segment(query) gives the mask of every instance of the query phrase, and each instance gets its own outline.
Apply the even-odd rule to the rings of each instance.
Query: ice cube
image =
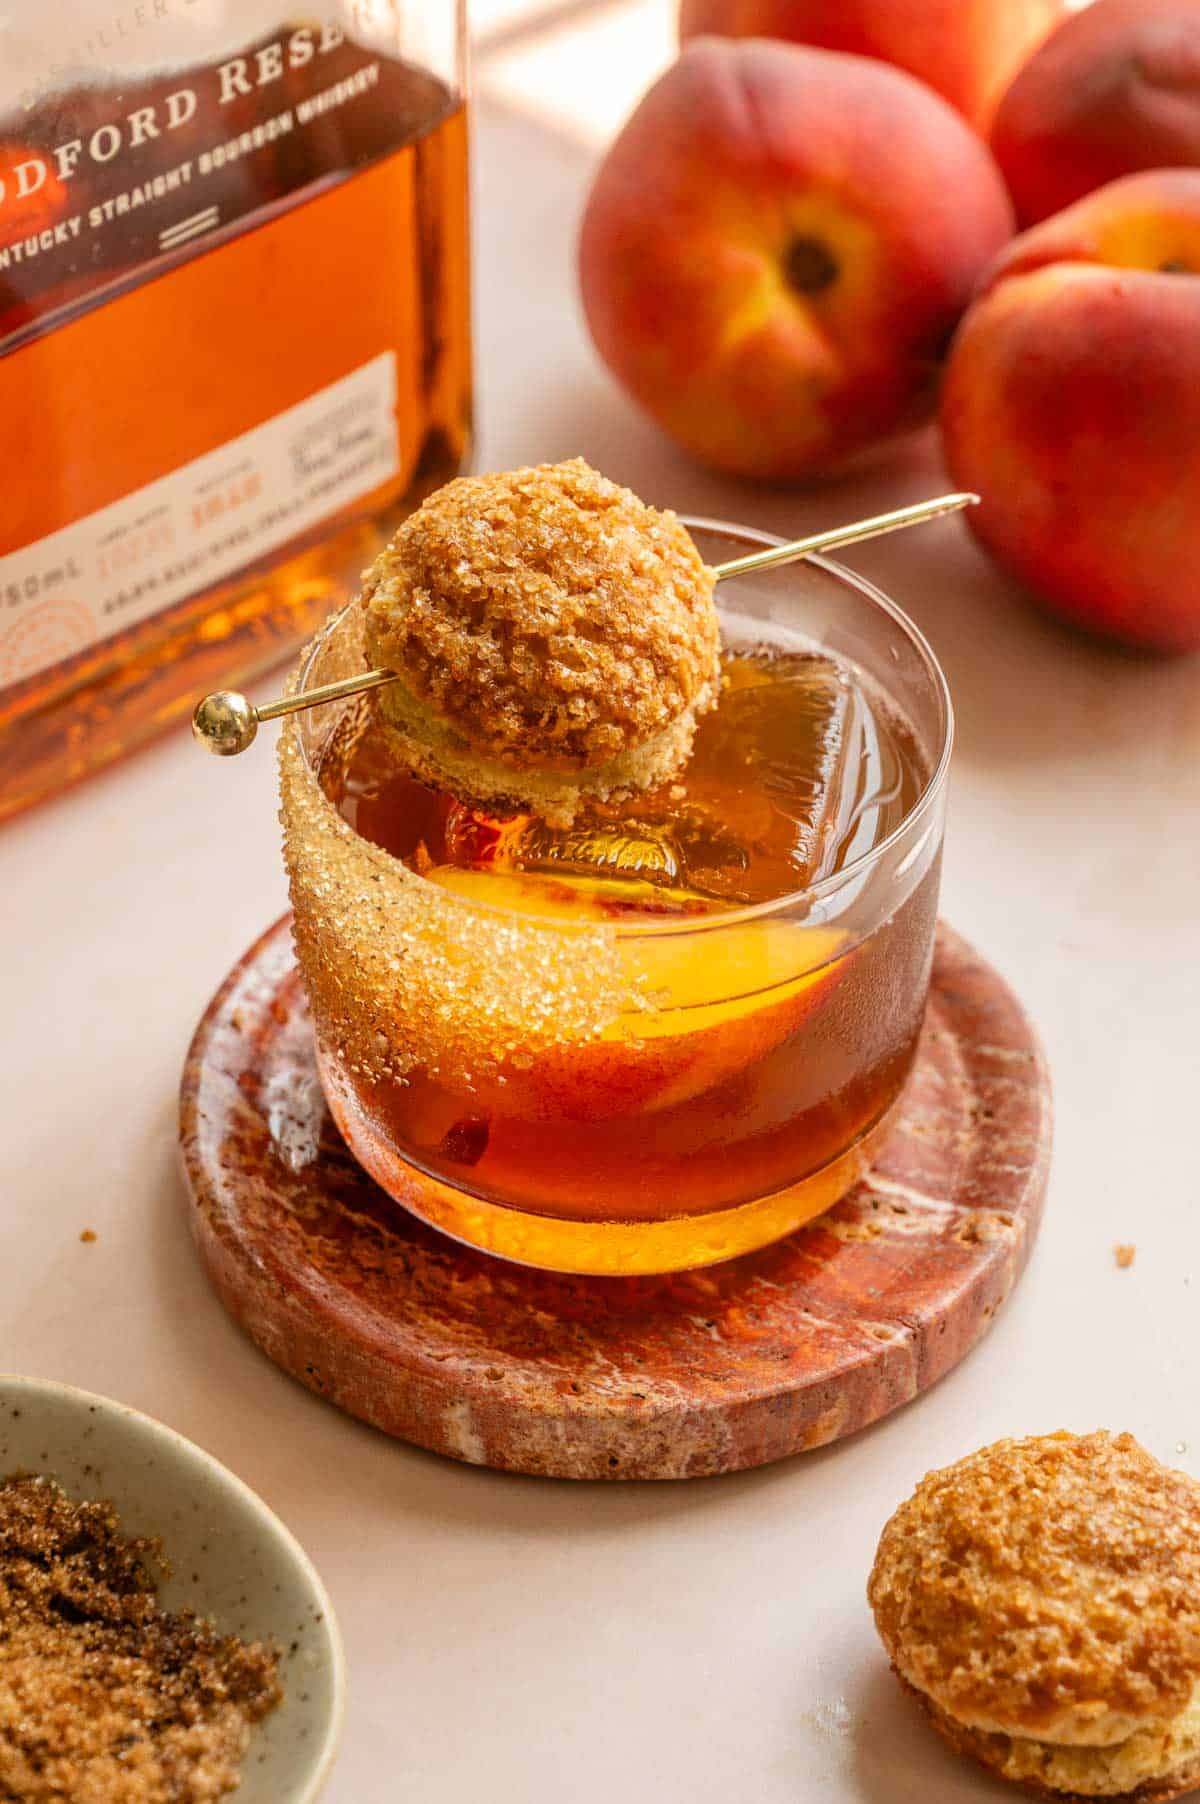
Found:
[[[852,676],[822,654],[765,650],[727,657],[726,682],[717,707],[701,721],[691,759],[676,781],[621,803],[587,804],[569,829],[553,828],[530,816],[496,824],[457,803],[449,809],[444,838],[446,858],[455,864],[619,882],[627,886],[630,907],[653,892],[660,900],[694,898],[734,905],[770,899],[806,885],[833,867],[844,833],[854,817],[860,783],[863,705]]]
[[[754,901],[812,883],[829,869],[854,808],[860,775],[861,699],[848,671],[820,653],[756,653],[731,659],[727,667],[728,682],[717,709],[702,722],[691,762],[682,780],[686,794],[678,808],[705,816],[736,841],[743,855],[739,864],[725,847],[720,850],[730,896],[736,886],[741,900]],[[695,880],[695,852],[685,860],[684,881]],[[703,834],[696,836],[696,854],[710,851]]]
[[[831,865],[855,803],[859,699],[852,679],[836,662],[817,653],[781,653],[767,649],[727,658],[725,685],[718,706],[700,724],[691,760],[676,781],[620,804],[591,804],[566,831],[530,819],[504,834],[499,860],[511,868],[640,882],[734,905],[769,899],[810,883]]]

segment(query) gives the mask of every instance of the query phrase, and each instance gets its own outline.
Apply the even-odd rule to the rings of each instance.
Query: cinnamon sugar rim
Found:
[[[804,904],[821,904],[879,864],[931,814],[946,784],[955,734],[954,711],[945,675],[925,635],[904,611],[870,581],[832,559],[811,554],[805,561],[854,591],[885,615],[909,641],[937,698],[940,746],[929,775],[911,809],[882,840],[827,877],[765,901],[682,919],[605,924],[604,931],[622,941],[695,935],[774,916]],[[380,856],[463,914],[530,922],[568,934],[595,932],[595,923],[573,921],[449,891],[378,847]],[[782,536],[708,517],[679,515],[687,530],[713,533],[753,550],[786,543]],[[287,694],[302,692],[314,663],[359,602],[354,599],[332,616],[307,646],[287,686]],[[355,838],[359,838],[321,788],[302,735],[296,735],[300,757],[318,789],[324,806]],[[732,592],[739,578],[728,580]]]

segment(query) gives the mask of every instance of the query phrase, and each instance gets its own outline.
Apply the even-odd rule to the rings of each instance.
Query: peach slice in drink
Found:
[[[700,904],[712,927],[697,934],[697,900],[685,893],[661,889],[635,899],[627,882],[441,867],[429,873],[430,880],[466,899],[544,919],[650,927],[675,914],[693,930],[683,936],[661,931],[622,939],[620,946],[632,988],[647,1001],[646,1009],[631,1008],[594,1040],[543,1051],[526,1070],[506,1064],[495,1081],[479,1086],[480,1102],[501,1114],[593,1120],[664,1110],[729,1081],[783,1042],[838,983],[851,957],[845,931],[772,918],[724,923],[724,911]]]

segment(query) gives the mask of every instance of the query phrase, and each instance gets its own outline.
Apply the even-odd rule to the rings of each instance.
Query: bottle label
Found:
[[[356,40],[333,18],[261,35],[212,61],[169,62],[165,74],[96,64],[112,31],[83,29],[74,0],[64,11],[78,26],[79,41],[62,46],[68,72],[45,71],[22,87],[22,52],[10,21],[0,16],[0,355],[128,288],[207,250],[322,185],[353,173],[428,130],[434,110],[447,111],[452,97],[439,82]],[[232,0],[216,14],[192,1],[184,8],[200,38],[219,39],[221,19],[246,3]],[[172,24],[166,0],[132,8],[147,28]],[[166,51],[132,32],[115,36],[117,50]],[[187,37],[174,43],[179,57],[199,48]]]
[[[0,560],[0,688],[44,670],[263,559],[394,477],[401,466],[396,422],[396,354],[388,351],[213,451]]]

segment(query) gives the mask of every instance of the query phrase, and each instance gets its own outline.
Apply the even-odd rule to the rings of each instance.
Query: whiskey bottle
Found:
[[[181,716],[204,689],[242,684],[287,655],[352,588],[362,567],[419,498],[459,470],[468,449],[471,394],[462,0],[427,0],[409,9],[369,0],[324,0],[321,15],[289,14],[278,0],[20,0],[0,23],[0,818],[111,760]]]

